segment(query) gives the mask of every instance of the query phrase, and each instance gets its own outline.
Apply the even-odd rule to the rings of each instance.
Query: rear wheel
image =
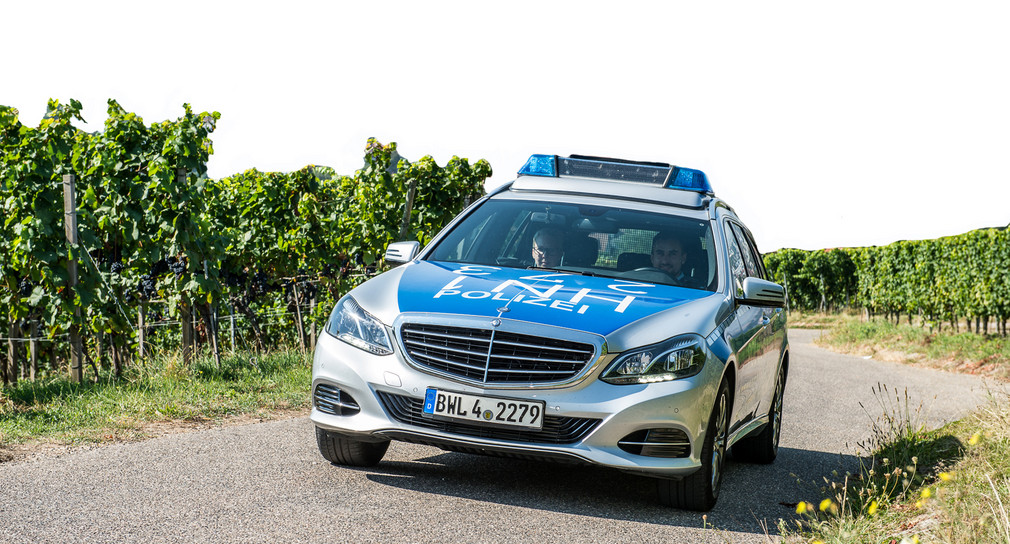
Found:
[[[388,448],[390,441],[370,442],[356,440],[316,427],[317,444],[321,454],[329,462],[342,465],[364,467],[376,465],[380,462]]]
[[[658,486],[660,503],[677,508],[698,511],[710,511],[717,502],[726,458],[730,409],[731,409],[728,383],[724,381],[720,386],[709,422],[701,453],[702,467],[694,473],[680,480],[658,480]]]
[[[784,365],[780,370],[776,383],[772,405],[769,411],[769,421],[759,434],[741,440],[734,445],[732,451],[735,458],[742,461],[763,464],[770,464],[776,459],[780,437],[784,390],[786,379],[786,370]]]

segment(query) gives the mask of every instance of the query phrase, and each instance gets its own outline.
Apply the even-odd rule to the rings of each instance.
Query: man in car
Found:
[[[564,235],[559,229],[551,227],[546,227],[538,231],[534,234],[532,247],[532,255],[534,262],[534,266],[550,268],[556,267],[560,265],[564,252],[563,247]]]
[[[685,284],[688,279],[682,270],[687,258],[682,241],[674,233],[667,231],[661,231],[654,236],[652,247],[651,258],[652,266],[664,272],[679,284]]]

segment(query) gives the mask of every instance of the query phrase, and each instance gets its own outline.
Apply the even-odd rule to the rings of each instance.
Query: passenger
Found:
[[[651,261],[654,268],[661,270],[671,277],[674,281],[680,284],[686,283],[688,278],[681,269],[688,258],[682,242],[674,233],[667,231],[661,231],[655,235],[652,245]]]
[[[558,228],[547,227],[536,232],[533,238],[532,251],[532,255],[534,262],[534,266],[541,267],[551,268],[559,266],[562,260],[564,253],[563,247],[564,235]]]

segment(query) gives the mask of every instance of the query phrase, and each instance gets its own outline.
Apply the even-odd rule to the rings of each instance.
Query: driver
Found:
[[[563,245],[564,235],[561,230],[552,227],[548,227],[539,230],[534,234],[532,246],[532,256],[536,267],[552,268],[560,265],[564,254]]]
[[[681,240],[674,233],[667,231],[661,231],[655,235],[652,245],[651,260],[653,267],[663,271],[675,281],[682,284],[688,280],[687,276],[683,273],[682,268],[687,259],[687,254],[684,250],[684,246]]]

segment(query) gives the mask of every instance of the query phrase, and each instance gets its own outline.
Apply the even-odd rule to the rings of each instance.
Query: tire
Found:
[[[727,451],[726,446],[728,439],[729,418],[731,411],[731,401],[728,382],[723,381],[719,388],[710,418],[701,453],[702,466],[698,471],[680,480],[658,480],[659,502],[664,505],[682,509],[704,512],[711,510],[716,504],[719,494]]]
[[[742,439],[733,446],[732,451],[734,458],[741,461],[760,464],[770,464],[776,459],[781,430],[783,399],[786,380],[786,370],[784,366],[780,368],[776,382],[775,391],[771,407],[769,411],[769,421],[759,434]]]
[[[315,427],[317,444],[321,454],[328,461],[334,464],[362,467],[368,467],[377,465],[383,457],[389,446],[389,441],[371,442],[356,440]]]

